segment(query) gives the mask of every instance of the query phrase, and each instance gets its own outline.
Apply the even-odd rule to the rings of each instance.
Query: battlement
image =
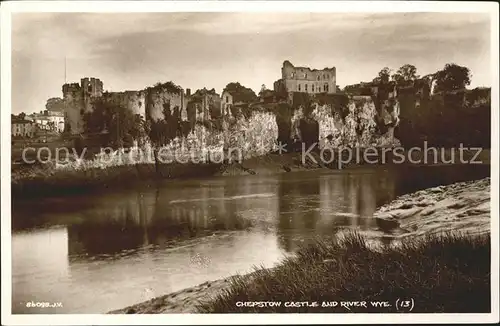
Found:
[[[63,95],[69,93],[80,92],[81,90],[80,84],[76,83],[67,83],[63,85],[62,88]]]
[[[80,79],[80,84],[76,83],[68,83],[64,84],[62,88],[63,94],[71,93],[80,92],[83,97],[98,97],[102,96],[103,92],[103,83],[100,79],[92,77],[86,77]]]

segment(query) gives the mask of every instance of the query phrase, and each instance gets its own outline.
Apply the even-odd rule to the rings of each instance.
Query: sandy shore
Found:
[[[490,231],[490,177],[481,180],[457,183],[451,185],[432,188],[401,196],[390,203],[379,208],[375,214],[379,228],[378,232],[383,231],[393,237],[400,238],[451,231],[459,231],[474,234],[486,233]],[[130,314],[183,313],[198,313],[196,308],[199,303],[210,299],[228,289],[230,284],[230,278],[206,282],[197,286],[155,298],[145,302],[110,312],[112,314]],[[245,276],[252,277],[252,273]]]
[[[121,309],[109,312],[111,314],[147,314],[170,313],[197,313],[196,308],[200,301],[208,300],[229,287],[229,279],[222,279],[214,281],[206,282],[194,287],[189,288],[162,296],[131,306]]]

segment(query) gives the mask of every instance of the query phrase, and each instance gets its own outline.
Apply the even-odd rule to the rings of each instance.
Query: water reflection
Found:
[[[12,247],[13,259],[13,313],[102,313],[146,300],[152,297],[237,273],[244,273],[259,265],[272,266],[303,244],[307,244],[316,237],[333,236],[339,229],[348,228],[367,230],[375,227],[372,216],[377,207],[401,194],[427,186],[419,183],[418,172],[425,176],[424,171],[398,173],[377,168],[362,169],[332,173],[309,172],[266,176],[252,176],[169,182],[156,189],[138,188],[97,196],[54,198],[14,207]],[[64,308],[56,310],[27,309],[24,303],[29,300],[63,302]],[[433,172],[441,176],[440,182],[449,183],[460,177],[470,175],[458,170],[459,175]],[[426,180],[432,182],[431,174]]]
[[[280,203],[280,211],[279,224],[277,230],[281,247],[288,252],[293,252],[301,245],[309,243],[319,236],[321,237],[334,236],[338,230],[345,228],[359,229],[364,230],[376,227],[372,217],[378,203],[391,201],[395,196],[395,176],[387,171],[379,170],[348,173],[341,173],[322,175],[314,182],[304,180],[303,184],[295,182],[290,186],[285,182],[281,183],[279,199]]]
[[[247,179],[234,180],[228,183],[215,181],[194,187],[176,189],[164,188],[153,191],[114,195],[110,195],[96,200],[94,208],[79,213],[79,222],[68,225],[70,256],[80,256],[110,255],[123,251],[146,246],[153,246],[163,248],[180,244],[180,242],[229,231],[245,230],[251,227],[269,227],[278,216],[277,199],[277,180]]]

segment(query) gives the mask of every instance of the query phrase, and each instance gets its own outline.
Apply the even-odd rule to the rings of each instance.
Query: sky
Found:
[[[363,81],[370,81],[386,66],[394,70],[405,64],[415,64],[419,76],[431,73],[443,68],[446,63],[455,63],[469,68],[473,74],[470,87],[491,86],[490,51],[490,19],[488,14],[454,13],[268,13],[14,13],[12,19],[12,113],[36,112],[44,109],[47,98],[62,97],[62,85],[66,82],[79,82],[82,77],[96,77],[103,81],[104,89],[110,91],[139,90],[159,82],[172,81],[186,89],[215,88],[218,93],[230,82],[238,82],[258,92],[263,84],[272,89],[274,81],[280,78],[283,61],[288,60],[297,66],[307,66],[318,69],[335,66],[337,70],[337,84],[341,87]]]

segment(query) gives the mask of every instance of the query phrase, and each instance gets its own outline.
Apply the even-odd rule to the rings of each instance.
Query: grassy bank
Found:
[[[262,269],[255,272],[255,276],[250,279],[243,276],[232,278],[229,287],[211,301],[204,303],[198,308],[201,313],[228,313],[277,312],[296,313],[300,312],[317,313],[340,312],[408,312],[409,308],[402,307],[396,308],[396,302],[409,301],[413,298],[414,306],[412,312],[423,313],[483,313],[490,312],[490,251],[491,240],[489,235],[471,236],[456,234],[407,239],[401,247],[394,248],[374,249],[368,246],[363,238],[356,234],[350,234],[341,239],[319,240],[314,244],[300,249],[296,257],[287,259],[280,265],[272,270]],[[277,301],[282,302],[281,307],[237,307],[236,302]],[[317,302],[319,307],[285,307],[285,302]],[[366,306],[350,306],[350,311],[341,305],[341,301],[366,301]],[[386,301],[391,306],[383,308],[371,306],[371,301]],[[321,307],[323,302],[334,302],[338,302],[337,307]]]

